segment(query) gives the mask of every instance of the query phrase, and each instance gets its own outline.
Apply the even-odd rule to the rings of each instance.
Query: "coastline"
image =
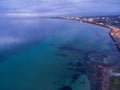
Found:
[[[109,71],[114,67],[99,65],[95,65],[95,74],[93,76],[95,77],[92,77],[92,82],[93,80],[95,85],[96,84],[95,86],[97,87],[93,88],[93,90],[109,90],[110,86],[109,87],[110,81],[111,76],[109,75],[113,72],[109,73]],[[120,52],[120,42],[117,42],[120,40],[120,35],[115,33],[119,31],[120,31],[120,29],[119,29],[115,27],[102,24],[90,22],[87,22],[83,21],[83,22],[96,25],[99,26],[107,28],[110,30],[109,33],[110,36],[113,41],[114,44],[119,52]],[[120,67],[118,65],[115,67]],[[100,73],[101,75],[102,76],[99,75]],[[98,75],[99,77],[99,78],[97,77]],[[99,79],[100,77],[102,79]],[[117,40],[118,38],[119,40]],[[94,78],[96,79],[93,79]]]
[[[95,68],[95,74],[93,75],[89,75],[91,76],[91,80],[94,81],[95,86],[96,87],[91,89],[95,90],[109,90],[110,86],[109,87],[110,82],[110,78],[111,78],[110,74],[114,73],[113,72],[109,73],[109,71],[113,69],[113,67],[100,65],[95,65],[94,68],[95,66],[94,70]],[[88,23],[103,27],[108,28],[110,30],[109,33],[110,36],[113,41],[114,44],[119,52],[120,52],[120,41],[119,43],[120,39],[120,35],[115,33],[119,31],[120,31],[120,29],[117,28],[112,26],[104,25],[99,24],[99,23],[86,22],[84,23]],[[117,68],[120,66],[118,65],[114,66]],[[99,77],[99,78],[97,77],[98,75]],[[102,79],[99,79],[100,77]],[[101,77],[100,75],[101,73]],[[94,78],[96,79],[93,79]]]
[[[116,31],[119,32],[117,30],[118,28],[111,26],[98,24],[98,23],[87,22],[83,21],[86,23],[92,24],[103,27],[108,28],[110,30],[109,33],[109,34],[115,45],[118,51],[120,52],[120,42],[119,43],[117,39],[119,39],[120,40],[120,35],[116,35]],[[119,30],[120,32],[120,29]]]
[[[108,25],[107,25],[103,23],[97,23],[93,21],[87,20],[86,19],[86,18],[89,19],[89,17],[46,17],[48,18],[55,19],[59,19],[70,20],[77,21],[83,23],[81,22],[86,23],[87,23],[99,26],[104,27],[110,30],[109,33],[109,34],[115,45],[118,51],[120,52],[120,28],[116,27],[111,25],[112,26]],[[91,18],[91,17],[90,16],[90,18]],[[85,19],[85,20],[84,21],[84,19]]]
[[[113,67],[109,66],[97,65],[95,65],[95,74],[93,76],[95,77],[91,77],[96,79],[92,79],[96,85],[95,84],[96,87],[92,89],[95,90],[109,90],[110,86],[109,87],[110,82],[110,78],[111,78],[110,74],[114,73],[113,72],[109,73],[109,71],[113,69],[114,65]],[[120,29],[117,28],[112,26],[104,25],[103,23],[103,25],[98,23],[88,22],[84,22],[87,23],[92,24],[103,27],[108,28],[110,30],[109,33],[110,36],[113,41],[114,44],[119,52],[120,52],[120,41],[119,43],[120,39],[120,34],[116,34],[116,32],[120,31]],[[118,65],[114,66],[117,68],[120,66]],[[100,74],[102,75],[100,76],[99,74]],[[99,75],[99,78],[97,76]],[[114,69],[116,70],[115,67]],[[99,79],[100,77],[101,79]]]
[[[91,74],[93,73],[89,74],[88,75],[90,79],[91,84],[92,86],[91,85],[91,90],[109,90],[110,86],[109,87],[110,83],[111,74],[115,72],[110,72],[111,70],[115,70],[120,67],[119,64],[119,63],[116,65],[111,65],[97,64],[93,62],[92,66],[89,67],[93,68],[94,72],[95,73]],[[80,22],[92,24],[103,27],[108,28],[110,30],[109,33],[110,36],[112,40],[118,51],[119,53],[120,51],[120,28],[118,28],[114,26],[107,25],[102,23],[98,23],[84,20],[84,17],[77,18],[73,18],[72,16],[72,18],[68,17],[50,17],[53,19],[61,19],[68,20],[72,20]]]

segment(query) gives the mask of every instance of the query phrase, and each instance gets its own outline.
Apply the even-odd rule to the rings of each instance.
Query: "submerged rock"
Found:
[[[71,90],[73,89],[69,86],[63,86],[63,87],[58,90]]]

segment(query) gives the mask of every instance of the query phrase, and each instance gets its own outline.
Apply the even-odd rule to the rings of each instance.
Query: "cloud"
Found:
[[[23,41],[19,38],[9,37],[0,37],[0,44],[3,45],[13,44],[22,42]]]
[[[76,13],[80,13],[78,14],[85,13],[99,13],[97,12],[101,13],[114,12],[112,13],[117,12],[119,12],[120,10],[120,1],[118,0],[102,0],[104,1],[98,0],[52,0],[54,1],[48,0],[5,0],[1,0],[0,3],[0,9],[1,7],[0,11],[6,13],[40,13],[42,15],[59,15],[57,14],[61,15],[72,14],[74,15]]]

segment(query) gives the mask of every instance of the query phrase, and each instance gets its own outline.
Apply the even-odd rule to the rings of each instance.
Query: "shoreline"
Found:
[[[90,75],[92,81],[94,81],[95,86],[96,87],[92,89],[96,90],[109,90],[110,86],[109,87],[110,81],[110,76],[111,78],[110,74],[113,72],[109,73],[109,71],[114,67],[109,66],[97,65],[94,66],[95,72],[96,73],[92,75],[94,76]],[[120,41],[120,36],[115,33],[119,31],[120,31],[120,29],[117,28],[112,26],[105,25],[103,24],[104,25],[97,23],[90,22],[84,21],[81,22],[86,23],[87,23],[99,26],[107,28],[110,30],[109,33],[110,36],[114,44],[119,52],[120,52],[120,42],[117,41],[118,38]],[[116,67],[119,67],[117,64]],[[98,75],[101,74],[101,76]],[[100,77],[97,77],[98,76]],[[102,79],[99,79],[100,78]]]
[[[86,20],[83,19],[87,17],[74,18],[76,17],[72,18],[74,17],[50,17],[48,18],[54,19],[58,19],[71,20],[81,22],[95,25],[99,26],[104,27],[110,30],[109,33],[110,36],[112,40],[118,51],[119,53],[120,51],[120,28],[118,28],[114,26],[110,25],[112,26],[108,25],[106,25],[102,23],[97,23],[92,21]]]
[[[110,86],[109,87],[110,81],[111,76],[109,75],[113,72],[109,73],[109,71],[113,68],[109,66],[107,67],[105,67],[101,65],[98,66],[96,66],[95,69],[95,76],[94,74],[95,78],[95,81],[94,79],[92,80],[96,82],[94,83],[99,83],[95,85],[95,87],[96,85],[95,90],[109,90]],[[120,39],[120,37],[116,36],[115,32],[116,33],[115,31],[116,27],[106,26],[108,25],[102,25],[97,23],[85,22],[86,23],[92,24],[103,27],[108,28],[110,30],[109,33],[110,36],[114,44],[119,52],[120,52],[120,44],[119,46],[120,41],[119,43],[115,38]],[[101,76],[98,78],[97,77],[99,74],[100,72],[102,76]],[[101,87],[97,87],[100,85],[101,85]],[[99,79],[100,77],[101,79],[100,81]],[[116,67],[118,67],[117,65]]]
[[[114,69],[119,67],[119,65],[111,65],[109,66],[105,65],[105,66],[102,64],[94,64],[93,62],[93,66],[90,68],[93,68],[94,72],[93,74],[88,74],[90,79],[92,90],[109,90],[110,86],[109,87],[111,75],[113,72],[109,73],[111,72],[108,72]],[[60,17],[50,17],[56,19],[72,20],[80,22],[87,23],[99,26],[104,27],[110,30],[109,33],[110,36],[112,40],[118,51],[119,53],[120,51],[120,28],[118,28],[114,26],[106,25],[102,23],[98,23],[91,21],[93,22],[88,21],[84,21],[82,17],[80,18],[75,19],[77,18],[62,17],[64,18]]]
[[[110,81],[111,76],[109,75],[113,72],[109,73],[109,71],[113,69],[114,65],[113,67],[111,66],[96,65],[95,66],[95,72],[94,77],[93,77],[90,75],[92,78],[96,78],[94,79],[96,80],[92,79],[90,80],[93,80],[96,85],[95,86],[94,90],[109,90],[110,86],[109,87]],[[120,29],[117,28],[112,26],[104,25],[103,23],[103,25],[98,23],[88,22],[82,21],[83,23],[87,23],[99,26],[107,28],[110,30],[109,33],[110,36],[114,44],[119,52],[120,52],[120,42],[117,41],[118,38],[120,41],[120,36],[115,33],[119,31],[120,31]],[[102,76],[99,76],[99,78],[97,76],[101,73]],[[116,68],[120,66],[116,65],[115,65]],[[102,79],[99,79],[100,77]],[[101,87],[98,86],[101,85]]]
[[[110,30],[109,33],[110,36],[114,43],[114,44],[119,52],[120,52],[120,44],[119,46],[120,42],[119,42],[114,38],[120,39],[120,36],[117,36],[116,33],[116,29],[120,30],[120,29],[119,29],[115,27],[106,25],[102,25],[97,23],[85,22],[86,23],[87,23],[95,25],[107,28]]]
[[[74,18],[76,17],[72,18],[74,17],[47,17],[53,19],[58,19],[71,20],[81,22],[95,25],[99,26],[104,27],[110,30],[109,33],[110,36],[113,41],[114,44],[119,52],[120,52],[120,28],[118,28],[114,26],[110,25],[112,26],[108,25],[106,25],[102,23],[97,23],[93,21],[85,20],[83,19],[87,17]]]

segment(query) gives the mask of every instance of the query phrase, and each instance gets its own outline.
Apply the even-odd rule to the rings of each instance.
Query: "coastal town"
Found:
[[[90,78],[94,86],[92,87],[95,87],[91,89],[94,90],[120,90],[120,65],[119,63],[116,65],[112,66],[108,66],[100,64],[93,64],[92,68],[96,71],[96,72],[91,75],[90,74]],[[50,18],[59,19],[72,20],[77,21],[82,23],[86,23],[93,24],[95,25],[104,27],[109,29],[110,30],[108,34],[109,34],[115,45],[118,51],[120,52],[120,16],[86,16],[84,17],[52,17]]]
[[[58,19],[73,20],[78,21],[82,23],[88,23],[100,26],[110,29],[110,33],[109,33],[114,43],[119,51],[120,51],[120,16],[87,16],[83,17],[50,17],[53,18]]]
[[[115,36],[119,38],[120,38],[120,16],[92,16],[94,17],[91,16],[87,17],[55,17],[61,19],[74,20],[78,21],[83,22],[94,24],[108,28],[110,28],[112,32],[111,31],[111,35]]]

